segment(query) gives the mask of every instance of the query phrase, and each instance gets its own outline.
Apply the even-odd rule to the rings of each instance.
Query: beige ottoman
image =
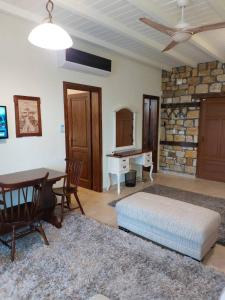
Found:
[[[139,192],[123,199],[116,204],[117,217],[119,226],[153,241],[160,244],[184,254],[192,257],[198,260],[202,260],[205,255],[215,243],[218,237],[218,230],[221,220],[220,214],[214,211],[201,207],[184,202],[161,196],[149,193]]]
[[[110,299],[102,295],[98,294],[88,299],[89,300],[110,300]]]

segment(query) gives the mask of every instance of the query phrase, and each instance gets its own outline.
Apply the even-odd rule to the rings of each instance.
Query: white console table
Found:
[[[134,151],[120,152],[109,155],[107,155],[108,163],[109,184],[107,190],[109,190],[111,185],[111,174],[113,174],[117,176],[117,190],[119,195],[120,193],[120,183],[121,175],[129,172],[131,163],[130,163],[132,158],[132,162],[136,165],[140,165],[146,167],[150,167],[150,169],[149,176],[151,181],[153,181],[152,175],[153,167],[152,156],[152,152],[145,152],[141,150],[136,150]]]

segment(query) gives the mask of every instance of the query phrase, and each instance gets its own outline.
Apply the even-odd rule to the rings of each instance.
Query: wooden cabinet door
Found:
[[[221,181],[225,181],[225,99],[221,98],[209,98],[204,101],[202,101],[201,106],[200,129],[199,138],[198,156],[197,169],[197,176],[202,178]]]
[[[83,161],[83,169],[80,182],[80,186],[85,188],[92,189],[92,146],[91,123],[91,113],[90,92],[83,92],[85,93],[74,94],[68,96],[68,115],[69,137],[69,158],[74,158]]]

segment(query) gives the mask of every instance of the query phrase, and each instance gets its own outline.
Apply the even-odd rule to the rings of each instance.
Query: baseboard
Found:
[[[190,174],[177,172],[166,170],[160,170],[157,172],[169,175],[179,176],[188,178],[192,178],[192,179],[196,178],[196,175],[192,175]]]

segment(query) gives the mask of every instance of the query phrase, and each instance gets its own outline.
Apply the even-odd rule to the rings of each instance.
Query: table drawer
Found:
[[[120,159],[120,171],[124,171],[125,172],[129,171],[129,159],[127,158],[124,158]]]
[[[148,158],[152,159],[152,152],[148,152],[144,153],[144,158]]]
[[[143,159],[143,165],[146,167],[148,167],[152,165],[152,152],[146,152],[145,154],[144,152]]]
[[[148,167],[152,165],[152,159],[146,158],[144,161],[144,167]]]
[[[129,166],[125,165],[124,165],[122,166],[121,167],[120,172],[128,172],[129,170]]]

